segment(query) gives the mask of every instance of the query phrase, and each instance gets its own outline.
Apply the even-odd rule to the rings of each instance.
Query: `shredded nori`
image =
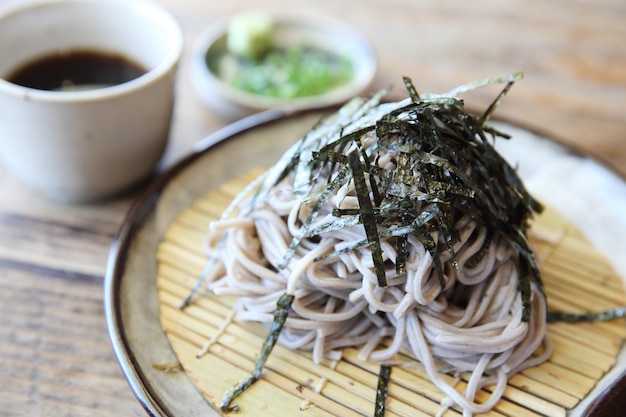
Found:
[[[533,213],[542,211],[542,206],[526,190],[516,172],[495,150],[491,142],[509,137],[486,123],[514,82],[522,78],[521,72],[501,77],[483,80],[461,86],[444,95],[419,95],[409,77],[402,78],[410,98],[391,107],[390,111],[378,113],[384,92],[380,92],[369,100],[354,99],[336,113],[321,119],[304,138],[291,147],[266,175],[247,208],[251,211],[277,183],[293,175],[294,193],[302,195],[302,204],[313,204],[307,219],[302,222],[299,235],[293,237],[287,252],[277,268],[285,268],[303,240],[348,227],[363,226],[366,238],[350,246],[319,257],[325,259],[365,247],[370,249],[379,285],[386,286],[387,266],[379,243],[386,238],[396,246],[395,275],[406,273],[408,235],[416,236],[432,256],[434,270],[441,287],[445,287],[445,274],[450,272],[441,260],[442,251],[449,252],[451,268],[459,268],[454,251],[454,244],[459,237],[454,223],[463,213],[488,231],[481,249],[465,263],[470,268],[479,264],[497,232],[507,238],[517,251],[520,276],[520,292],[523,304],[523,321],[530,319],[530,297],[532,280],[542,289],[541,277],[526,235]],[[294,299],[293,295],[285,294],[278,299],[273,321],[251,376],[233,387],[224,396],[220,407],[226,412],[238,410],[231,403],[258,379],[286,321]],[[505,82],[505,87],[480,117],[470,115],[457,95],[470,90]],[[359,209],[334,208],[332,220],[312,226],[324,203],[338,190],[351,182],[354,187],[359,204]],[[578,314],[549,312],[546,320],[573,322],[611,319],[626,316],[626,306],[598,313]],[[380,368],[374,417],[384,416],[391,366],[384,365]],[[395,153],[395,168],[388,169],[378,166],[381,155]],[[188,304],[195,289],[183,304]],[[352,125],[352,132],[344,132]],[[374,135],[377,140],[369,144]]]
[[[379,373],[378,380],[375,403],[375,408],[374,417],[383,417],[385,412],[387,396],[388,392],[388,385],[390,380],[391,366],[387,365],[381,365]]]
[[[260,352],[252,375],[231,388],[224,396],[221,405],[222,411],[229,412],[233,412],[239,410],[237,405],[231,406],[232,401],[242,393],[260,378],[264,366],[271,352],[274,347],[287,318],[295,296],[284,293],[279,299],[274,314],[274,319],[265,341]]]
[[[547,322],[561,322],[574,323],[581,322],[604,321],[612,320],[613,319],[626,317],[626,306],[620,306],[615,308],[598,312],[584,313],[570,313],[549,311],[547,314]]]
[[[309,177],[308,194],[304,202],[316,202],[307,220],[303,223],[300,235],[294,237],[280,267],[285,267],[303,238],[359,224],[363,226],[367,240],[324,257],[334,256],[345,251],[367,246],[370,250],[379,285],[385,287],[387,271],[380,247],[380,240],[394,237],[397,256],[394,261],[396,275],[405,272],[407,235],[415,234],[433,257],[434,270],[441,286],[445,286],[446,267],[441,260],[442,253],[447,252],[451,258],[450,265],[458,269],[454,246],[459,236],[454,224],[461,212],[488,230],[490,239],[496,233],[501,233],[510,240],[519,252],[520,269],[523,273],[520,284],[524,307],[524,321],[530,318],[530,282],[534,280],[541,286],[540,275],[525,235],[534,212],[541,211],[541,206],[525,189],[515,171],[495,150],[490,140],[509,137],[486,125],[488,118],[519,75],[503,78],[508,84],[479,119],[465,111],[463,100],[453,97],[421,97],[408,77],[403,78],[411,99],[382,116],[372,124],[334,138],[311,152],[309,163],[304,163],[299,152],[287,166],[296,170],[295,176],[299,178]],[[352,180],[359,204],[359,210],[334,210],[334,219],[312,230],[311,226],[322,205],[332,193]],[[390,152],[396,155],[394,168],[388,169],[377,165],[378,158]],[[336,176],[326,178],[324,183],[316,183],[322,172],[337,172]],[[378,141],[365,146],[374,134]],[[470,262],[475,263],[481,259],[477,257]]]
[[[386,275],[383,257],[379,239],[377,221],[375,216],[372,202],[370,198],[361,159],[361,153],[359,149],[356,149],[349,154],[349,165],[352,173],[359,204],[359,214],[364,227],[376,272],[379,286],[383,287],[387,285],[386,280]]]
[[[410,100],[381,116],[371,124],[347,133],[343,129],[376,106],[381,95],[352,109],[344,122],[339,115],[327,122],[321,121],[316,127],[320,134],[309,134],[287,152],[267,178],[253,200],[260,201],[266,191],[291,174],[294,178],[294,192],[303,194],[303,204],[312,204],[308,217],[301,225],[300,233],[294,237],[277,269],[286,268],[303,239],[361,224],[367,238],[349,247],[323,256],[332,257],[344,252],[366,247],[370,250],[379,285],[386,286],[387,270],[380,243],[384,239],[394,239],[396,248],[395,274],[406,273],[407,244],[409,234],[415,234],[431,255],[439,284],[444,288],[446,268],[440,259],[443,250],[449,252],[452,267],[458,268],[453,246],[459,235],[454,225],[460,211],[488,230],[488,238],[484,248],[469,263],[477,264],[495,232],[504,234],[520,251],[519,259],[522,275],[520,287],[524,306],[524,321],[530,318],[530,280],[540,283],[540,276],[525,235],[534,211],[541,211],[541,206],[524,188],[513,168],[497,153],[488,139],[507,136],[485,125],[487,120],[515,80],[520,78],[519,74],[504,79],[508,85],[479,119],[465,111],[463,100],[450,96],[421,97],[408,77],[403,78]],[[235,411],[237,406],[231,406],[232,401],[260,377],[263,367],[286,321],[294,296],[284,294],[277,303],[274,320],[251,376],[238,384],[226,393],[221,405],[222,411]],[[359,205],[358,209],[334,209],[332,221],[312,227],[323,205],[332,194],[352,181]],[[380,370],[375,413],[376,417],[384,415],[390,366],[382,366]],[[391,152],[395,155],[395,166],[391,169],[379,167],[380,157]],[[478,83],[487,86],[491,81]],[[369,142],[375,135],[377,142]]]

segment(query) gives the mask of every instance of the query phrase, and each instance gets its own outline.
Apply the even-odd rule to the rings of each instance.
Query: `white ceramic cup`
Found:
[[[69,202],[89,202],[113,196],[147,179],[153,172],[163,154],[168,140],[174,101],[176,70],[183,48],[183,39],[180,27],[170,14],[153,4],[142,0],[26,0],[0,11],[0,157],[6,168],[16,176],[53,199]],[[145,68],[148,72],[130,81],[103,88],[72,91],[49,91],[20,86],[3,79],[26,63],[60,49],[98,51],[122,55]]]

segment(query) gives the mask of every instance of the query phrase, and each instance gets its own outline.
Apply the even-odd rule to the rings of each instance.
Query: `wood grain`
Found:
[[[524,70],[527,78],[516,86],[496,114],[541,131],[589,152],[626,177],[626,148],[622,144],[626,130],[626,24],[626,3],[622,0],[482,0],[470,2],[458,0],[417,1],[411,0],[266,0],[263,7],[328,14],[353,25],[370,39],[379,59],[379,68],[371,90],[393,86],[392,94],[400,95],[399,76],[410,75],[421,92],[443,92],[465,81]],[[46,200],[0,168],[0,416],[123,416],[146,415],[132,394],[112,355],[102,311],[102,282],[110,243],[142,187],[127,195],[98,204],[74,206]],[[208,1],[182,0],[153,0],[173,13],[184,30],[185,49],[177,83],[177,97],[170,142],[161,167],[166,168],[191,151],[197,141],[229,123],[203,108],[193,92],[190,79],[190,49],[198,33],[211,22],[237,11],[260,6],[252,0]],[[477,108],[483,108],[494,94],[486,91],[467,98]],[[578,347],[587,357],[606,361],[582,345]],[[596,378],[597,369],[582,363],[587,375]],[[1,7],[24,0],[0,0]],[[565,353],[553,359],[568,361]],[[558,336],[557,343],[564,343],[565,336]],[[82,339],[80,330],[89,336]]]
[[[182,366],[208,400],[217,408],[225,391],[253,372],[257,355],[267,330],[261,325],[233,320],[234,299],[204,294],[183,311],[178,308],[190,291],[207,261],[203,248],[203,240],[209,220],[218,218],[239,190],[257,176],[253,174],[225,183],[185,211],[168,228],[157,254],[159,265],[157,280],[159,291],[162,325]],[[241,416],[255,416],[261,414],[289,417],[299,410],[308,416],[368,416],[373,411],[379,365],[358,360],[356,348],[343,349],[341,361],[325,361],[316,366],[308,352],[293,351],[277,345],[268,360],[262,379],[237,399]],[[602,376],[612,368],[626,337],[623,319],[608,322],[575,324],[559,323],[549,324],[549,333],[555,344],[554,356],[545,363],[512,377],[502,399],[487,416],[564,416],[586,396]],[[534,221],[530,236],[537,253],[550,309],[555,311],[586,312],[606,309],[626,303],[626,295],[622,282],[605,258],[568,222],[557,213],[548,209]],[[411,362],[415,365],[393,367],[386,416],[437,415],[443,395],[430,380],[423,367],[401,354],[398,361]],[[482,391],[477,398],[488,396],[487,391]],[[450,410],[443,415],[456,415],[456,411]],[[462,380],[456,387],[462,391],[464,384]]]
[[[464,2],[457,0],[424,1],[384,0],[347,1],[321,0],[297,0],[286,3],[279,0],[263,1],[263,8],[285,11],[301,11],[334,16],[354,26],[370,39],[379,60],[379,67],[371,91],[391,87],[392,96],[403,95],[401,80],[402,75],[411,76],[420,92],[445,92],[464,82],[523,70],[527,77],[513,89],[497,113],[500,117],[543,132],[602,160],[626,177],[626,147],[622,146],[626,125],[626,51],[623,45],[626,34],[626,26],[622,23],[626,14],[626,3],[618,0],[588,1],[549,0],[525,0]],[[180,7],[181,2],[174,0],[159,0],[180,17],[188,29],[188,40],[192,42],[196,33],[212,22],[243,9],[261,7],[252,0]],[[176,139],[183,148],[211,130],[193,131],[194,127],[205,128],[216,122],[215,116],[193,105],[192,99],[178,108],[179,123],[175,124]],[[486,90],[466,95],[472,108],[483,109],[494,98],[495,90]],[[180,79],[180,90],[194,98],[191,84],[187,76]],[[183,62],[182,73],[189,74],[188,62]]]
[[[0,284],[0,416],[82,416],[143,415],[142,411],[128,390],[107,340],[102,301],[102,281],[100,277],[82,276],[75,274],[62,274],[57,271],[16,267],[11,268],[3,265]]]

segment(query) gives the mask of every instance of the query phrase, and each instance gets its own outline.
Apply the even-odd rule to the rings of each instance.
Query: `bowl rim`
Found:
[[[162,25],[163,30],[167,30],[171,37],[171,47],[159,64],[138,77],[123,83],[101,88],[75,91],[52,91],[27,87],[12,83],[0,77],[0,93],[6,94],[11,97],[30,99],[46,103],[79,103],[103,101],[122,96],[131,92],[147,88],[176,72],[179,63],[183,53],[184,45],[183,32],[179,23],[173,15],[165,8],[148,0],[137,0],[130,2],[126,0],[28,0],[0,8],[0,20],[29,13],[33,10],[40,10],[60,8],[77,7],[87,11],[90,7],[105,7],[129,10],[138,15]]]
[[[258,95],[244,91],[228,84],[210,70],[206,64],[206,56],[210,48],[224,37],[229,23],[235,14],[229,15],[214,22],[201,31],[196,38],[192,47],[192,78],[196,92],[201,98],[210,88],[214,93],[223,97],[237,105],[255,111],[259,111],[274,108],[287,108],[291,110],[299,110],[325,107],[341,103],[361,93],[370,86],[374,78],[378,64],[375,50],[367,38],[360,32],[350,25],[336,18],[316,13],[287,11],[262,11],[271,15],[277,26],[299,26],[305,28],[313,28],[318,27],[320,32],[330,30],[342,33],[347,41],[357,46],[359,52],[348,55],[354,65],[354,73],[350,81],[319,95],[290,98],[284,98]]]

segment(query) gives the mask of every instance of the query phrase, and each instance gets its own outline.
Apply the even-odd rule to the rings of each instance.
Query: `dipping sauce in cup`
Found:
[[[153,173],[166,147],[174,104],[174,89],[177,67],[183,48],[182,34],[179,26],[169,13],[148,1],[138,0],[28,0],[0,11],[0,157],[5,167],[14,175],[51,198],[68,202],[91,202],[114,196],[140,183]]]
[[[84,50],[61,50],[28,63],[13,73],[6,77],[7,81],[22,86],[36,89],[58,91],[73,91],[108,87],[134,80],[148,71],[140,65],[131,61],[125,56],[96,51]]]

